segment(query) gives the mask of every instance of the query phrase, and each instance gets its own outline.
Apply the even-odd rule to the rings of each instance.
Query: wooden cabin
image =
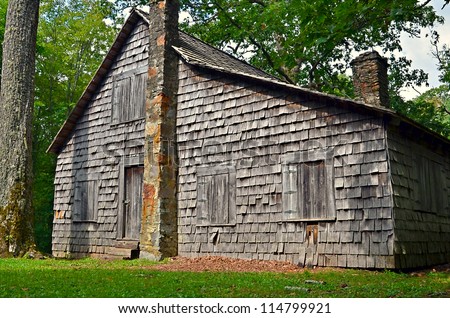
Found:
[[[57,157],[52,254],[56,257],[112,257],[160,259],[177,255],[192,257],[211,255],[236,258],[289,261],[302,266],[329,266],[363,268],[411,268],[450,262],[450,141],[387,108],[386,89],[386,62],[376,53],[365,54],[354,62],[354,79],[362,100],[354,101],[308,90],[285,83],[178,30],[176,1],[166,0],[152,5],[149,14],[134,9],[91,82],[49,148]]]

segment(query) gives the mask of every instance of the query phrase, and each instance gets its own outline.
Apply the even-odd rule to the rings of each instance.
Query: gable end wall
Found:
[[[388,144],[394,196],[395,235],[394,252],[398,268],[414,268],[446,263],[450,262],[450,154],[447,146],[439,141],[429,139],[417,133],[408,132],[407,129],[390,126],[388,133]],[[420,186],[420,169],[418,165],[419,157],[423,157],[425,161],[430,160],[442,168],[433,178],[441,178],[441,180],[430,180],[430,184]],[[427,211],[424,202],[431,202],[431,205],[439,206],[439,211]],[[425,140],[421,144],[411,140]],[[426,185],[432,187],[425,190]]]
[[[52,247],[54,256],[61,257],[78,257],[90,254],[104,254],[107,247],[112,246],[117,234],[117,228],[119,205],[119,183],[120,165],[124,157],[135,157],[139,155],[143,155],[144,119],[125,124],[111,125],[111,101],[113,82],[113,76],[130,70],[147,66],[148,62],[148,27],[141,19],[131,33],[107,76],[76,125],[74,132],[58,156],[56,169],[54,209],[55,213],[52,238]],[[97,180],[98,188],[98,209],[96,222],[74,222],[73,208],[74,204],[74,185],[77,180]]]

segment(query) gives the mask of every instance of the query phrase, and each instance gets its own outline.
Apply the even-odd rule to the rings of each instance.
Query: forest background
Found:
[[[345,0],[341,1],[319,0],[181,0],[180,26],[187,32],[288,82],[312,89],[349,98],[354,98],[349,69],[351,59],[359,53],[375,48],[389,60],[390,95],[392,108],[446,137],[450,137],[450,48],[439,32],[446,23],[443,15],[450,7],[448,0],[419,1],[415,0],[392,1],[382,0]],[[33,131],[33,204],[35,212],[35,239],[38,249],[46,253],[51,253],[51,232],[53,217],[53,182],[56,157],[45,152],[57,132],[91,79],[111,45],[129,9],[138,6],[144,9],[149,0],[41,0],[36,55],[35,92]],[[426,70],[414,67],[412,56],[417,57],[413,52],[402,51],[405,45],[404,39],[409,37],[427,39],[427,58],[434,62],[437,78],[429,78]],[[3,39],[8,0],[0,0],[0,43]],[[412,98],[405,97],[404,90],[413,91],[427,86],[429,82],[438,84]]]

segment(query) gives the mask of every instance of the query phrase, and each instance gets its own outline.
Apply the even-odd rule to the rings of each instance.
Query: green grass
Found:
[[[355,270],[334,270],[308,271],[300,273],[213,273],[167,272],[152,270],[154,263],[142,260],[124,261],[103,261],[90,259],[78,260],[50,260],[0,259],[0,297],[72,297],[76,298],[87,297],[117,298],[126,297],[136,298],[183,297],[225,297],[283,297],[372,297],[448,297],[450,293],[450,275],[444,272],[430,273],[420,277],[402,273]],[[323,281],[325,284],[307,284],[307,280]]]

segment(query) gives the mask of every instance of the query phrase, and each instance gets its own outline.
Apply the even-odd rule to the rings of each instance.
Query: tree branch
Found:
[[[291,84],[295,84],[295,83],[289,76],[286,72],[280,68],[275,66],[275,64],[271,57],[269,53],[252,35],[247,32],[246,32],[249,40],[251,43],[259,49],[271,67],[273,69],[279,74],[288,82]],[[230,22],[233,25],[240,30],[243,30],[243,27],[234,20],[229,14],[220,4],[213,0],[214,5],[223,13]]]
[[[428,5],[431,1],[432,0],[428,0],[426,1],[417,8],[420,9],[421,9]],[[447,0],[446,2],[448,2]]]
[[[266,7],[267,6],[265,2],[262,0],[247,0],[251,3],[254,4],[258,4],[264,7]]]

